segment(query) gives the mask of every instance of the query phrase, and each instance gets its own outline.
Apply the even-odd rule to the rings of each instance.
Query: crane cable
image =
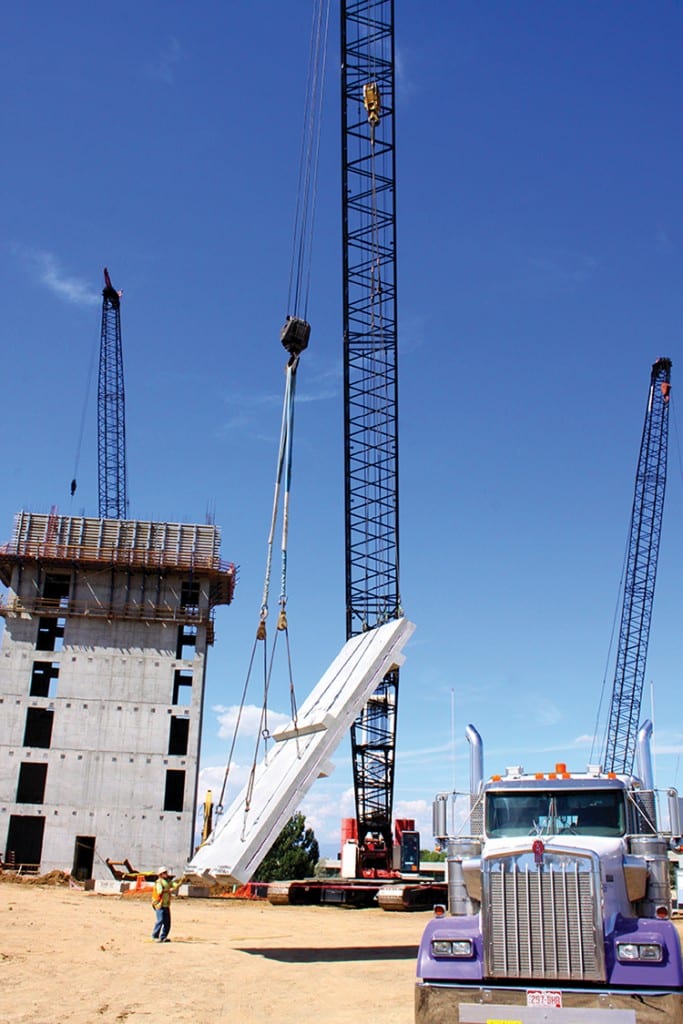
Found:
[[[89,402],[91,391],[95,364],[99,349],[100,341],[100,328],[101,314],[98,312],[97,332],[92,345],[82,408],[74,463],[73,474],[70,485],[70,495],[72,502],[77,489],[77,480],[79,471],[81,454]]]
[[[289,524],[289,508],[292,473],[292,448],[296,383],[296,373],[299,361],[299,354],[290,356],[286,368],[286,377],[273,504],[267,544],[266,566],[262,599],[255,643],[264,642],[264,678],[263,699],[255,748],[246,789],[242,838],[246,829],[247,819],[250,811],[261,740],[264,744],[264,758],[267,758],[267,744],[271,736],[268,726],[268,699],[278,637],[283,632],[286,642],[289,679],[289,691],[295,732],[298,726],[286,608],[287,602],[287,555]],[[273,552],[281,497],[282,504],[281,559],[279,610],[276,629],[267,665],[266,639],[267,635],[266,625],[272,570]],[[300,755],[297,736],[297,757]]]
[[[234,752],[259,643],[263,643],[263,699],[257,736],[246,792],[243,833],[251,803],[261,740],[267,757],[267,742],[271,737],[268,725],[268,699],[278,635],[284,633],[286,646],[291,714],[295,730],[297,726],[297,710],[287,618],[287,555],[292,467],[294,412],[297,369],[301,352],[307,347],[311,326],[306,322],[312,261],[312,243],[316,204],[325,65],[331,0],[314,0],[307,83],[289,278],[288,307],[291,311],[281,332],[281,340],[289,355],[287,366],[273,505],[267,544],[266,569],[258,624],[247,672],[216,813],[221,814]],[[276,528],[282,495],[281,561],[279,607],[277,624],[269,659],[266,646],[268,609]],[[297,755],[300,756],[297,737]]]
[[[297,198],[295,212],[289,278],[288,307],[294,315],[306,319],[308,303],[312,262],[312,242],[316,207],[320,142],[328,31],[331,0],[315,0],[311,26],[305,105],[299,164]]]
[[[284,474],[284,490],[282,506],[283,515],[281,545],[280,614],[278,621],[278,630],[286,629],[287,573],[287,549],[289,522],[289,507],[292,471],[292,445],[294,418],[294,405],[296,386],[296,375],[299,359],[298,355],[291,357],[287,364],[285,389],[281,425],[276,477],[270,528],[267,543],[266,567],[257,639],[266,639],[265,621],[267,617],[272,568],[273,552],[283,478]]]
[[[380,123],[381,117],[381,96],[377,81],[372,81],[365,84],[363,88],[363,101],[368,117],[368,122],[370,126],[370,155],[372,242],[373,251],[371,269],[371,335],[375,330],[375,304],[377,303],[380,336],[383,331],[381,262],[377,192],[375,130]]]
[[[283,632],[286,640],[290,701],[295,729],[297,724],[297,712],[286,609],[287,601],[287,554],[289,523],[289,508],[292,473],[292,448],[297,369],[300,356],[291,356],[286,367],[286,378],[271,519],[267,542],[266,568],[258,624],[247,671],[216,812],[218,817],[223,811],[223,802],[248,690],[259,643],[263,643],[263,698],[256,744],[248,782],[245,806],[245,819],[250,807],[261,739],[266,744],[271,735],[268,726],[268,698],[278,635]],[[267,635],[266,622],[269,611],[269,601],[276,530],[282,496],[283,515],[281,538],[281,560],[279,610],[276,629],[269,660],[266,645]]]
[[[382,120],[382,97],[378,81],[374,78],[364,84],[362,90],[362,100],[367,116],[369,127],[370,159],[370,229],[371,249],[370,272],[370,312],[369,335],[373,341],[368,362],[374,364],[376,347],[383,347],[385,336],[384,295],[382,272],[382,249],[380,235],[380,221],[378,197],[378,148],[376,144],[376,131]],[[396,609],[385,609],[384,617],[380,616],[380,621],[386,621],[392,615],[400,614],[400,595]],[[373,482],[371,470],[368,463],[366,474],[365,486],[368,491]],[[381,436],[382,430],[381,418],[376,416],[373,428]],[[365,539],[367,556],[373,539],[368,528]],[[374,365],[370,365],[367,372],[376,376]],[[377,336],[379,345],[375,347],[374,340]],[[367,624],[364,620],[362,628],[367,628]],[[377,406],[373,409],[377,414]],[[380,146],[380,156],[383,151]]]

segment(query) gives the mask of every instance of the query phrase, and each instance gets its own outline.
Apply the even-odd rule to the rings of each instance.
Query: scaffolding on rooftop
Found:
[[[16,515],[12,541],[0,546],[0,580],[9,587],[13,565],[29,562],[41,562],[52,566],[106,568],[150,572],[171,570],[207,577],[211,584],[211,604],[229,604],[232,600],[236,578],[236,565],[220,559],[220,529],[214,525],[167,523],[131,520],[113,520],[21,512]]]

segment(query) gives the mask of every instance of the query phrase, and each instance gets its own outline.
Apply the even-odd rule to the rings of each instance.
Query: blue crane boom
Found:
[[[347,638],[400,616],[398,498],[396,223],[394,115],[395,107],[394,0],[341,0],[343,301],[344,373],[346,612]],[[396,668],[385,676],[353,725],[351,738],[360,860],[363,873],[391,868],[393,788],[399,672]]]
[[[652,365],[649,390],[637,469],[627,557],[618,649],[603,763],[606,770],[630,775],[634,762],[656,578],[667,470],[668,429],[671,359],[660,358]]]
[[[120,310],[121,292],[114,289],[106,267],[104,273],[105,286],[103,290],[98,383],[98,490],[100,518],[125,519],[128,513],[125,431],[125,399],[122,352]]]

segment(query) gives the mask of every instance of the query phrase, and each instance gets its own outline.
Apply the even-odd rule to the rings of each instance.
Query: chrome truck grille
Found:
[[[536,864],[533,854],[525,853],[483,860],[484,897],[482,903],[486,977],[586,981],[605,981],[604,951],[598,861],[590,855],[578,856],[574,853],[550,853],[546,848],[540,864]]]

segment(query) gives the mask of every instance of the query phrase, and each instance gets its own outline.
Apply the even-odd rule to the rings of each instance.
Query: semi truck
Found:
[[[520,765],[483,780],[483,741],[473,725],[465,730],[470,746],[469,835],[454,834],[451,794],[439,794],[434,803],[434,834],[447,856],[448,906],[437,906],[419,943],[415,997],[415,1024],[654,1024],[683,1023],[683,973],[679,935],[673,921],[668,852],[680,846],[681,818],[677,790],[668,790],[669,831],[660,831],[650,748],[652,725],[648,720],[637,733],[637,776],[621,775],[591,764],[581,773],[570,772],[562,762],[547,772],[525,773]]]

